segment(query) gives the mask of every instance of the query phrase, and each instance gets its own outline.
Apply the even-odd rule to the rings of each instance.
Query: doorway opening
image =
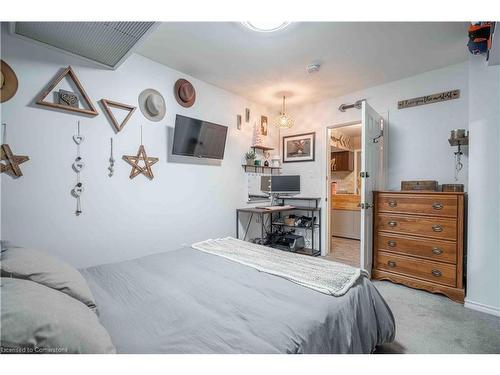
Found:
[[[330,249],[328,257],[335,261],[356,267],[360,267],[360,252],[361,218],[360,206],[361,200],[361,180],[360,176],[361,168],[361,138],[362,126],[360,122],[328,129],[329,148],[328,150],[329,162],[328,177],[330,189],[329,199],[330,203],[329,212],[329,242]]]
[[[373,213],[373,191],[385,189],[385,185],[387,166],[387,141],[388,127],[382,116],[378,113],[363,100],[361,104],[361,113],[360,120],[353,122],[333,125],[326,128],[326,144],[328,148],[326,153],[327,207],[327,256],[332,260],[364,269],[369,275],[372,267]]]

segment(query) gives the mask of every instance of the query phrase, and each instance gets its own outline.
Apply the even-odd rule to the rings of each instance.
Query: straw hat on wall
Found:
[[[0,60],[1,64],[0,77],[0,103],[5,102],[13,97],[17,91],[18,85],[18,81],[16,75],[10,66],[4,61]]]

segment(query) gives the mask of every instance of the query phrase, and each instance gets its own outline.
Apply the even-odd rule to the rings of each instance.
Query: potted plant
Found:
[[[254,161],[256,158],[256,154],[254,150],[248,151],[245,155],[247,165],[254,165]]]

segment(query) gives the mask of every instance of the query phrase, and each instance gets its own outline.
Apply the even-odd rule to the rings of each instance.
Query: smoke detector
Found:
[[[321,66],[319,63],[312,63],[306,66],[306,71],[310,74],[315,73],[319,71]]]

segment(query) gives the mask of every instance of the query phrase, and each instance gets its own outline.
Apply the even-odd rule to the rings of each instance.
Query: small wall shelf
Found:
[[[273,174],[276,170],[278,174],[281,169],[281,167],[276,167],[260,165],[249,165],[243,164],[242,167],[244,168],[245,172],[262,173],[268,173]]]
[[[274,148],[265,146],[258,145],[254,145],[254,146],[249,147],[255,151],[257,148],[257,150],[268,151],[274,150]]]

